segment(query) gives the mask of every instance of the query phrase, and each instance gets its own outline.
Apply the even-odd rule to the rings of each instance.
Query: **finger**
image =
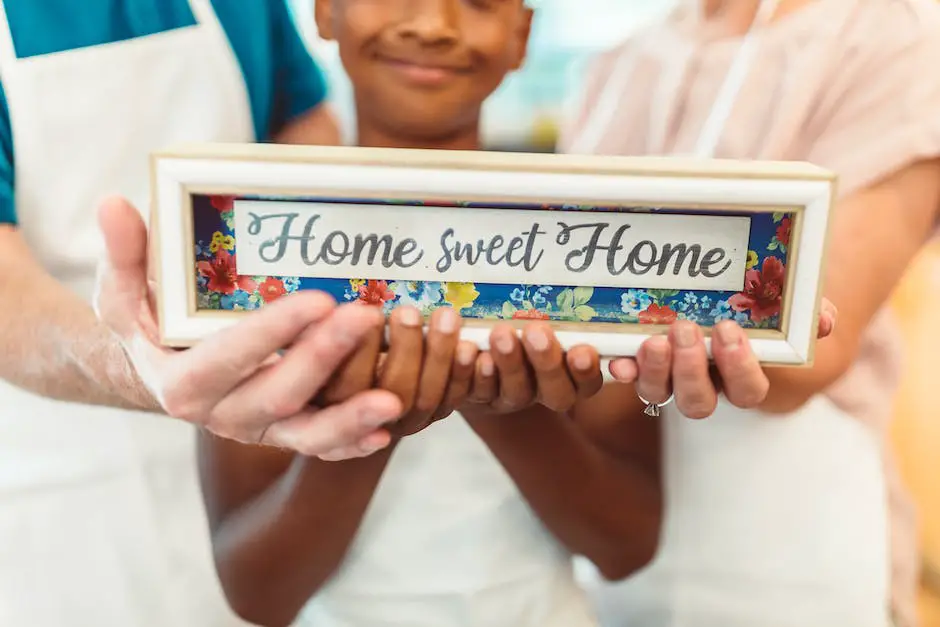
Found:
[[[317,366],[314,379],[318,390],[333,373],[330,363],[338,363],[350,353],[375,319],[376,313],[353,317],[331,316],[335,309],[335,302],[329,295],[319,292],[305,292],[286,297],[246,316],[237,324],[216,334],[185,351],[174,353],[166,364],[165,372],[159,373],[164,407],[174,417],[190,420],[205,420],[218,403],[249,378],[277,351],[298,340],[302,334],[309,333],[311,324],[324,323],[329,333],[336,334],[333,338],[312,334],[307,338],[307,345],[313,344],[316,353],[323,353],[324,364],[314,361]]]
[[[676,405],[680,412],[687,417],[695,419],[705,418],[714,413],[717,405],[717,393],[710,379],[708,357],[701,329],[695,324],[688,321],[681,320],[671,325],[670,338],[672,342],[672,384],[674,389]]]
[[[439,410],[435,414],[434,418],[439,419],[447,416],[461,406],[469,396],[473,382],[474,368],[479,352],[477,345],[469,341],[461,341],[457,346],[454,363],[452,367],[448,390]]]
[[[449,307],[444,307],[436,310],[431,317],[426,342],[425,360],[421,370],[420,383],[415,402],[415,411],[428,421],[444,400],[451,375],[458,341],[461,318],[455,310]]]
[[[750,345],[745,332],[735,322],[723,321],[714,328],[712,351],[724,390],[724,395],[732,405],[745,409],[756,408],[764,401],[769,391],[769,381]]]
[[[599,392],[603,385],[604,381],[600,366],[600,356],[595,348],[587,345],[580,345],[572,348],[566,355],[566,363],[571,377],[575,385],[579,399],[589,398]]]
[[[318,396],[318,404],[323,406],[337,403],[347,399],[359,392],[369,389],[374,386],[379,359],[379,354],[383,339],[384,325],[375,327],[366,334],[356,351],[342,367],[339,372],[321,392]]]
[[[492,355],[488,352],[480,352],[476,362],[472,386],[469,398],[470,402],[478,404],[490,404],[495,401],[498,393],[498,380],[496,376],[496,367]]]
[[[833,303],[827,299],[823,299],[821,303],[818,333],[818,338],[821,339],[829,336],[834,331],[838,314],[837,309]]]
[[[389,350],[380,375],[379,384],[381,388],[393,392],[401,401],[407,415],[412,410],[417,394],[421,375],[424,350],[423,319],[419,311],[411,306],[394,309],[389,319]],[[398,427],[405,433],[409,433],[412,426],[399,423]]]
[[[304,408],[326,384],[359,343],[383,324],[383,316],[378,309],[351,303],[337,309],[319,325],[309,327],[297,343],[290,347],[274,365],[256,373],[222,399],[209,414],[215,430],[230,430],[234,437],[243,430],[262,429],[274,422],[296,414]]]
[[[147,228],[139,211],[124,198],[119,196],[111,196],[101,202],[98,212],[98,221],[104,241],[107,259],[116,285],[121,291],[138,295],[146,294],[147,287]]]
[[[638,370],[636,385],[637,393],[649,402],[654,403],[663,403],[669,398],[672,388],[671,378],[672,348],[667,336],[656,335],[644,341],[639,350],[636,359]]]
[[[285,448],[306,456],[312,457],[356,446],[362,441],[373,442],[383,437],[372,435],[383,430],[382,426],[392,422],[402,411],[401,403],[393,394],[379,390],[371,390],[357,395],[345,402],[325,408],[305,410],[289,418],[272,424],[265,432],[261,444]]]
[[[608,367],[611,376],[617,381],[623,383],[632,383],[637,380],[638,372],[638,367],[635,359],[631,358],[619,358],[611,361]]]
[[[577,400],[577,391],[573,382],[569,376],[565,361],[565,355],[550,326],[545,323],[534,322],[527,325],[523,331],[523,349],[534,374],[538,402],[554,412],[564,412],[571,408]]]
[[[365,457],[386,448],[391,442],[391,435],[385,430],[379,430],[368,435],[356,444],[352,446],[337,449],[318,455],[319,458],[324,461],[341,461],[358,458]]]
[[[498,376],[498,395],[492,406],[498,411],[503,412],[517,411],[527,406],[534,400],[535,394],[534,385],[520,340],[512,327],[505,324],[498,324],[493,328],[490,338],[491,354],[495,364]]]

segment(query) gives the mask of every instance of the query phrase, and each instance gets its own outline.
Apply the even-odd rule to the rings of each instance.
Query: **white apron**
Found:
[[[459,414],[455,414],[402,441],[393,454],[342,567],[327,586],[309,602],[296,625],[304,627],[594,627],[596,623],[583,590],[575,581],[569,552],[545,528],[491,452]]]
[[[663,409],[666,509],[660,549],[654,562],[638,574],[620,583],[607,582],[584,560],[577,560],[578,578],[590,593],[603,627],[831,627],[884,627],[888,624],[889,566],[887,492],[881,448],[872,430],[820,394],[791,416],[772,416],[737,409],[722,399],[714,415],[703,421],[686,420],[672,404]],[[761,28],[774,13],[776,2],[765,1],[730,70],[701,134],[695,157],[712,157],[748,70]],[[631,55],[622,56],[595,110],[596,117],[573,145],[572,152],[594,152],[631,74]],[[651,148],[655,152],[665,119],[653,122]],[[663,76],[663,96],[676,89],[677,74]],[[671,106],[664,97],[651,109],[664,119]]]
[[[192,427],[167,418],[49,401],[0,382],[0,625],[38,627],[208,627],[236,624],[223,600],[215,576],[198,485]],[[149,152],[179,141],[254,141],[248,96],[238,64],[209,0],[190,0],[197,25],[137,39],[17,60],[0,1],[0,72],[9,106],[15,148],[16,208],[22,233],[46,270],[90,302],[97,260],[104,248],[95,222],[97,204],[108,192],[122,193],[145,213],[149,208]]]

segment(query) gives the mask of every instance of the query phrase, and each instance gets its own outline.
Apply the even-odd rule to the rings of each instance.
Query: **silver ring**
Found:
[[[646,406],[643,413],[648,416],[653,417],[661,417],[661,408],[671,403],[674,399],[674,393],[671,393],[665,401],[661,403],[653,403],[644,398],[637,392],[638,397]]]

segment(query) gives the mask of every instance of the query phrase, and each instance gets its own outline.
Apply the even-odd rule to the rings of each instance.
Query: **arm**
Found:
[[[471,410],[463,412],[469,424],[486,443],[517,485],[529,504],[558,539],[574,553],[588,557],[607,579],[622,579],[649,563],[657,550],[662,514],[662,500],[660,462],[660,424],[642,415],[642,408],[630,384],[608,384],[595,396],[578,404],[569,415],[553,412],[538,404],[515,414],[499,416]]]
[[[845,373],[856,358],[862,334],[878,310],[887,300],[909,264],[935,229],[940,213],[940,160],[929,160],[910,166],[880,183],[852,195],[840,203],[835,213],[825,285],[826,296],[839,307],[839,321],[828,338],[818,343],[814,365],[810,368],[768,368],[766,372],[770,383],[769,392],[760,409],[773,413],[786,413],[798,408],[814,395],[826,389]],[[861,283],[857,277],[866,277]]]
[[[0,329],[0,377],[32,392],[60,400],[155,411],[161,407],[137,377],[115,335],[98,320],[93,310],[77,296],[48,274],[35,259],[18,230],[11,224],[0,225],[0,273],[5,278],[0,284],[0,299],[4,304],[4,317]]]
[[[203,491],[210,523],[217,572],[230,605],[237,614],[247,621],[272,627],[291,624],[302,607],[340,566],[394,447],[389,447],[370,456],[338,463],[321,461],[272,449],[243,445],[206,434],[200,437],[199,457]]]
[[[199,452],[203,490],[209,516],[217,571],[231,607],[246,620],[265,625],[289,625],[301,609],[341,565],[394,448],[382,442],[383,449],[363,458],[333,463],[230,442],[206,436],[201,441]],[[400,396],[403,406],[416,408],[397,421],[395,431],[410,433],[420,430],[414,418],[427,425],[421,406],[438,407],[446,395],[458,339],[459,318],[452,309],[441,309],[433,314],[425,348],[421,314],[412,308],[397,308],[389,321],[390,346],[379,376],[378,386]],[[377,329],[324,393],[338,400],[373,386],[383,334]],[[442,322],[450,315],[450,325]]]

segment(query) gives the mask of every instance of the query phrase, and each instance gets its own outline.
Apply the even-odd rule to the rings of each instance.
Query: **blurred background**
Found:
[[[525,68],[505,83],[486,109],[484,135],[490,150],[552,151],[558,119],[571,104],[566,95],[578,93],[584,62],[593,54],[613,44],[631,31],[661,17],[674,6],[676,0],[535,0],[531,3],[538,11]],[[905,483],[915,496],[919,509],[924,568],[920,605],[925,627],[940,627],[940,453],[940,403],[936,394],[940,357],[940,329],[935,312],[940,311],[940,241],[929,248],[915,261],[893,299],[907,341],[907,360],[903,386],[897,399],[892,441]],[[312,16],[312,0],[289,0],[312,51],[328,71],[334,105],[341,118],[348,138],[354,123],[350,89],[333,45],[318,38]]]

